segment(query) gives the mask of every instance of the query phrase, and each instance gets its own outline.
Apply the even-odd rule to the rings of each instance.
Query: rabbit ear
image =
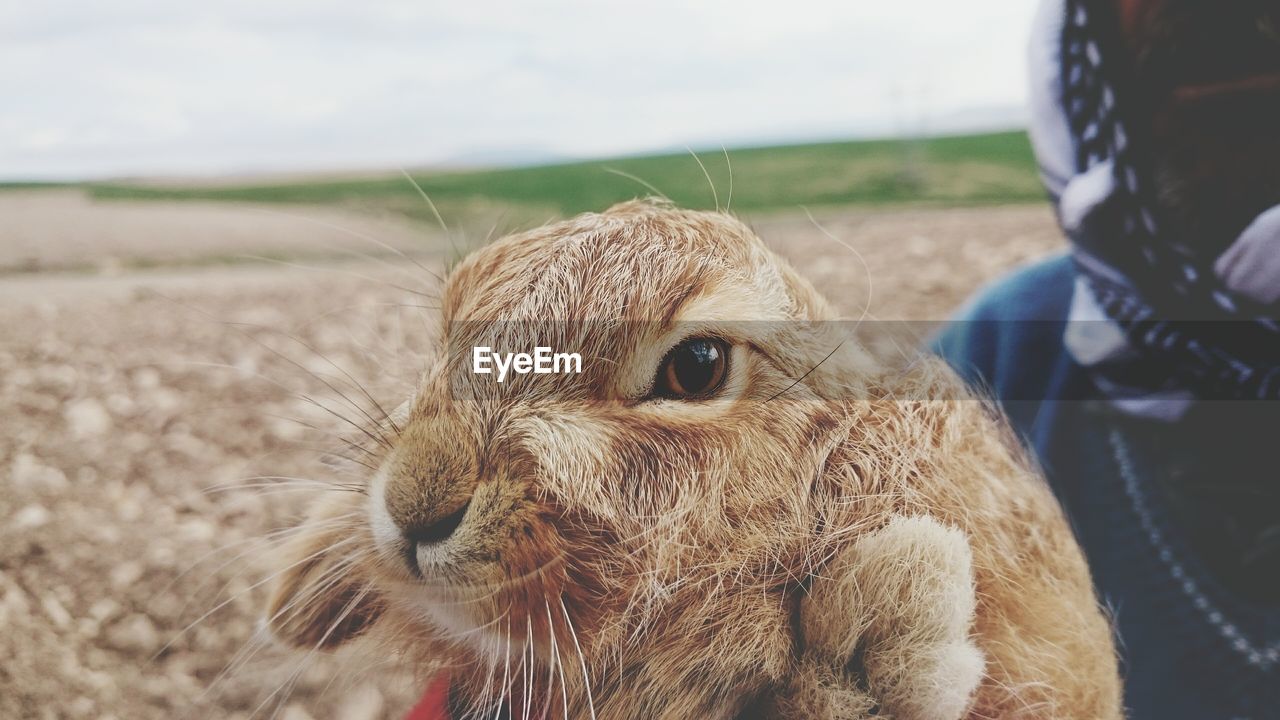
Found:
[[[354,546],[358,528],[352,523],[343,523],[330,506],[312,513],[306,523],[323,531],[310,532],[305,529],[284,548],[281,555],[284,568],[277,579],[267,603],[265,625],[276,639],[291,646],[308,649],[333,649],[359,636],[369,629],[384,612],[384,599],[361,575],[358,559],[365,555]]]

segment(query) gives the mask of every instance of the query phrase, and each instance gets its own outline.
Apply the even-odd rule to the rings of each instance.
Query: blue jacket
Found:
[[[1280,612],[1241,600],[1215,580],[1188,546],[1186,530],[1173,520],[1157,479],[1169,452],[1144,446],[1141,438],[1166,432],[1110,411],[1086,374],[1066,352],[1062,339],[1074,282],[1074,270],[1069,258],[1061,257],[1021,270],[980,294],[938,337],[934,349],[970,382],[998,398],[1016,430],[1033,449],[1072,522],[1089,562],[1099,594],[1115,618],[1125,680],[1125,700],[1132,720],[1280,720]]]

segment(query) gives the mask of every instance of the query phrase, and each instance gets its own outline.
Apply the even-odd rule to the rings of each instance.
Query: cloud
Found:
[[[1026,0],[919,0],[914,3],[820,0],[607,3],[591,0],[431,2],[294,0],[181,3],[128,0],[82,2],[9,3],[0,13],[0,94],[9,99],[0,110],[0,174],[9,177],[69,177],[418,165],[518,146],[573,157],[665,147],[947,129],[950,122],[1022,104],[1022,50],[1033,9]]]

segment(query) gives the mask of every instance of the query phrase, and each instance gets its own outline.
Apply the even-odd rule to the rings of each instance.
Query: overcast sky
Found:
[[[650,0],[622,3],[599,0],[421,0],[410,2],[383,0],[2,0],[0,15],[0,178],[66,178],[153,174],[199,174],[411,166],[594,156],[679,147],[960,130],[1017,124],[1024,98],[1023,49],[1035,3],[1031,0]]]

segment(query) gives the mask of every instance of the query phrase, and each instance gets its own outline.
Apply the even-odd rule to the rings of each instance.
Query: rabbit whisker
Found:
[[[596,720],[596,714],[591,689],[591,680],[587,668],[585,657],[582,652],[580,644],[570,616],[561,595],[558,599],[572,639],[578,654],[581,665],[584,688],[588,702],[588,706],[592,720]]]
[[[729,213],[731,209],[734,187],[734,179],[733,170],[729,154],[725,146],[721,144],[722,153],[723,153],[728,173],[728,196],[724,210],[725,213]]]
[[[562,712],[563,716],[567,717],[569,710],[567,694],[567,681],[565,675],[563,660],[559,648],[558,640],[548,600],[544,597],[544,605],[547,613],[549,634],[551,639],[551,646],[553,658],[553,667],[557,668],[560,680],[563,707]],[[550,687],[548,693],[550,697]]]
[[[154,653],[151,659],[153,661],[165,652],[179,639],[185,635],[196,626],[244,594],[268,583],[285,573],[331,551],[336,547],[351,541],[356,538],[347,538],[319,550],[299,560],[284,567],[219,603],[177,633],[167,643]]]
[[[495,712],[494,719],[495,720],[500,716],[503,705],[507,703],[507,699],[510,687],[509,682],[511,677],[510,672],[510,648],[511,644],[510,631],[510,619],[508,619],[506,637],[506,649],[504,653],[504,672],[501,687],[501,693],[497,699],[497,708]]]
[[[256,708],[250,713],[250,717],[254,717],[274,696],[279,695],[272,717],[278,715],[306,668],[307,664],[315,654],[350,615],[372,589],[366,585],[353,597],[346,604],[324,633],[306,653],[286,683],[277,688]]]
[[[664,200],[671,202],[669,197],[647,181],[633,174],[611,167],[604,167],[603,171],[637,182]]]
[[[401,256],[438,281],[443,282],[443,278],[424,266],[409,254],[398,248],[377,238],[337,224],[304,215],[263,208],[254,208],[257,212],[302,220],[323,227],[340,231],[352,237],[367,241]],[[372,256],[365,256],[371,259],[377,259]],[[395,267],[399,267],[386,263]]]
[[[714,203],[716,211],[720,212],[720,207],[717,189],[705,165],[694,151],[686,145],[685,148],[693,158],[701,170],[704,176],[707,181],[713,196]]]

